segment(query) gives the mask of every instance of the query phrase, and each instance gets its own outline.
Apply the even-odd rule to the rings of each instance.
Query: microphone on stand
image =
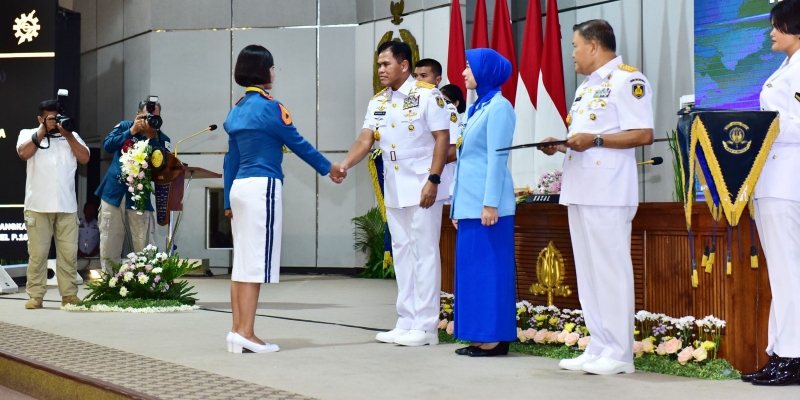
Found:
[[[653,157],[651,160],[643,162],[637,163],[637,166],[644,165],[659,165],[663,163],[663,158],[661,157]]]
[[[181,143],[185,141],[201,134],[208,131],[212,131],[217,129],[217,125],[216,124],[212,124],[206,128],[183,139],[179,141],[178,142],[175,146],[174,152],[173,153],[176,158],[178,154],[178,147]]]

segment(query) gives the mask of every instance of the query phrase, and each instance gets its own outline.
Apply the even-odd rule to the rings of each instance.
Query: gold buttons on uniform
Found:
[[[596,120],[596,115],[593,113],[592,112],[589,116],[590,120],[592,120],[592,121]]]
[[[399,170],[399,165],[395,165],[394,168],[395,170]]]
[[[768,88],[772,88],[772,84],[770,83],[769,83],[765,86]]]
[[[396,124],[394,123],[391,124],[392,128],[395,128]]]
[[[579,114],[583,114],[584,112],[583,108],[582,110],[581,108],[579,111]]]
[[[601,161],[597,161],[596,164],[599,165],[601,164]]]
[[[568,161],[571,161],[572,160],[572,156],[571,155],[568,157]]]
[[[396,108],[396,103],[393,103],[392,106],[394,108]]]
[[[396,148],[396,144],[393,143],[391,146],[392,148]]]
[[[430,168],[428,168],[427,171],[430,172]]]
[[[777,155],[773,155],[772,159],[773,157],[773,159],[777,159]]]

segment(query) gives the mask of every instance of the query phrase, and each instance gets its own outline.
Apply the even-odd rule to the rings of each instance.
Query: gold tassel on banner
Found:
[[[705,245],[703,256],[701,262],[701,266],[705,268],[707,273],[710,273],[710,267],[708,266],[709,256],[709,247]]]
[[[750,253],[751,267],[753,269],[757,269],[758,267],[758,255],[757,250],[755,245],[753,245],[752,244]]]
[[[692,287],[697,288],[698,286],[699,281],[697,272],[695,269],[692,274],[692,279],[691,277],[692,283]]]
[[[383,264],[383,268],[385,269],[392,265],[393,265],[393,259],[390,251],[385,251],[384,255]]]
[[[731,275],[732,271],[732,263],[730,254],[730,250],[728,250],[727,255],[726,265],[727,269],[727,275]]]
[[[706,271],[704,272],[711,273],[713,265],[715,264],[716,256],[716,244],[712,244],[711,247],[709,254],[708,260],[706,266]]]

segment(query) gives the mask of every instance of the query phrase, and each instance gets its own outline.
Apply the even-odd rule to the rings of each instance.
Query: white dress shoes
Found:
[[[409,330],[406,334],[395,337],[394,343],[399,345],[412,347],[428,345],[437,345],[439,341],[437,333],[429,333],[425,331],[417,330]]]
[[[233,352],[232,337],[233,339],[234,332],[229,332],[226,337],[227,347],[227,351],[231,353]]]
[[[275,344],[267,343],[263,345],[253,342],[243,337],[237,333],[234,333],[231,342],[233,353],[266,353],[279,351],[279,347]]]
[[[635,372],[634,364],[615,360],[607,357],[599,357],[597,360],[583,364],[582,370],[585,372],[598,375],[612,375],[624,373],[626,374]]]
[[[378,333],[375,338],[378,341],[386,343],[394,343],[394,341],[398,336],[405,335],[408,331],[408,330],[397,328],[390,331]]]
[[[567,359],[563,359],[559,362],[558,366],[563,369],[567,370],[576,371],[581,371],[584,364],[597,360],[600,356],[589,354],[584,352],[583,354],[575,358]]]

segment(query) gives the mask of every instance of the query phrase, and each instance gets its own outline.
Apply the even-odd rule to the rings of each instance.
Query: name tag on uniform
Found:
[[[376,116],[384,116],[386,115],[386,111],[375,111],[374,114]]]

